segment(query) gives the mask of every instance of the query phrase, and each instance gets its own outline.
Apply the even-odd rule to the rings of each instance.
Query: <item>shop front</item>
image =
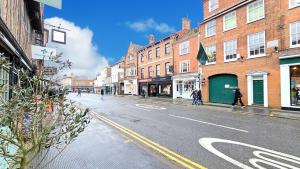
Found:
[[[178,75],[173,77],[173,84],[174,88],[173,93],[173,99],[178,98],[188,99],[192,99],[191,95],[194,90],[199,89],[199,85],[198,74],[192,73],[194,74],[190,74]]]
[[[148,79],[143,79],[139,80],[139,95],[143,95],[144,92],[145,96],[149,96],[148,93],[149,95],[148,90],[149,81],[150,82],[152,82],[152,79],[150,78]]]
[[[130,79],[128,80],[124,80],[124,94],[127,95],[138,95],[138,83],[137,79]]]
[[[153,97],[172,97],[172,79],[169,75],[169,77],[161,77],[150,79],[144,79],[139,81],[140,91],[141,92],[142,90],[146,91],[146,96]]]
[[[300,110],[300,54],[295,55],[285,56],[284,56],[280,58],[280,66],[281,86],[281,103],[282,109],[295,110]]]

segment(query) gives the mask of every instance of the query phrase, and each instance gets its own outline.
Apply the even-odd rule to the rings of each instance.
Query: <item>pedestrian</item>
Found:
[[[146,95],[146,93],[144,89],[143,88],[141,94],[144,99]]]
[[[296,88],[296,92],[297,102],[299,102],[300,100],[300,87],[298,87]]]
[[[78,89],[78,95],[76,96],[81,96],[81,91],[82,90]]]
[[[198,92],[199,91],[195,90],[191,93],[191,96],[193,99],[192,105],[197,104],[197,98],[198,100],[197,94],[198,96]]]
[[[233,101],[232,106],[233,107],[238,104],[239,101],[240,103],[242,108],[244,108],[245,107],[243,102],[242,101],[242,97],[243,95],[241,93],[239,88],[238,87],[235,91],[234,97],[235,95],[234,99],[234,103]]]
[[[101,92],[101,100],[103,100],[104,92],[104,90],[101,90],[100,94]]]
[[[197,104],[200,105],[200,104],[203,105],[202,97],[202,93],[200,88],[197,93]]]

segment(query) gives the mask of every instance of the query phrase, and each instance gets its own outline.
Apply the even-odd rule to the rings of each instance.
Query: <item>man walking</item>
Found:
[[[199,104],[203,105],[202,97],[202,93],[200,88],[197,93],[197,105],[201,105]]]
[[[198,91],[196,90],[194,90],[191,95],[191,96],[193,99],[192,105],[197,104],[197,98],[198,100],[197,94],[198,96]]]
[[[242,108],[244,108],[245,107],[243,102],[242,101],[242,95],[239,88],[238,87],[235,91],[235,96],[233,104],[232,102],[232,107],[233,107],[238,104],[239,101],[240,103]]]
[[[100,93],[101,95],[101,100],[103,100],[104,92],[103,88]]]
[[[81,91],[82,90],[78,89],[78,95],[76,96],[81,96]]]

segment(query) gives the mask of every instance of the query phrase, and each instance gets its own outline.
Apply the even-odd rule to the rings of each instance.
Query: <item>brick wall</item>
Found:
[[[237,22],[237,27],[229,31],[223,32],[223,16],[216,18],[216,24],[217,26],[216,35],[206,38],[205,35],[205,23],[202,22],[199,29],[201,33],[201,41],[204,46],[207,46],[215,44],[217,49],[216,56],[216,64],[203,66],[204,77],[207,81],[203,86],[203,95],[206,102],[209,98],[209,77],[218,74],[233,74],[238,76],[238,84],[244,96],[243,99],[247,103],[247,73],[256,70],[261,70],[269,72],[268,78],[269,106],[280,108],[280,85],[279,62],[279,53],[286,52],[299,52],[299,49],[289,49],[290,44],[290,35],[289,24],[300,20],[300,8],[288,9],[288,0],[264,0],[265,8],[265,18],[251,23],[247,23],[247,4],[237,9],[236,8]],[[279,40],[279,48],[280,52],[276,52],[274,48],[266,48],[266,56],[252,59],[248,58],[248,47],[247,36],[252,33],[260,32],[265,30],[265,46],[267,46],[267,42],[275,40]],[[224,42],[233,39],[237,39],[238,53],[243,59],[231,62],[224,62]],[[208,11],[208,0],[204,2],[205,19],[240,1],[232,1],[220,0],[219,9],[210,14]]]

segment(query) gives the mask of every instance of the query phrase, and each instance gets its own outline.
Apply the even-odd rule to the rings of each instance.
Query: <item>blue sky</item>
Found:
[[[50,7],[46,7],[45,12],[45,18],[59,17],[74,23],[82,28],[88,27],[94,34],[92,41],[95,46],[97,46],[98,51],[101,55],[106,57],[109,63],[112,64],[121,58],[126,52],[130,41],[142,45],[146,45],[148,42],[148,34],[154,34],[156,39],[157,40],[166,36],[175,30],[181,30],[181,17],[189,17],[192,23],[192,27],[196,27],[203,18],[202,0],[153,0],[149,1],[143,0],[89,0],[81,1],[63,0],[63,9],[59,10]]]

